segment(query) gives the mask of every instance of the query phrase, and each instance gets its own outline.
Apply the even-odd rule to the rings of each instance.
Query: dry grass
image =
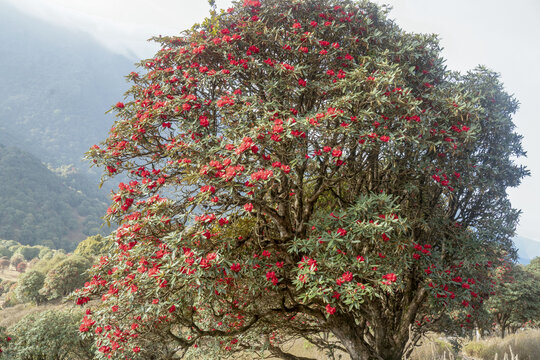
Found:
[[[429,334],[421,340],[419,344],[414,350],[411,355],[410,360],[448,360],[459,359],[450,342],[445,339],[438,334]]]
[[[499,338],[492,338],[480,341],[471,341],[464,346],[463,350],[466,355],[473,356],[479,359],[486,360],[492,360],[497,359],[502,360],[506,358],[510,359],[512,354],[518,356],[519,360],[536,360],[540,358],[540,330],[528,330],[507,336],[503,339]]]
[[[17,281],[17,279],[20,275],[21,274],[16,271],[11,269],[6,269],[2,271],[0,271],[0,279],[4,280],[13,281]]]
[[[340,360],[350,360],[350,355],[340,352],[336,352],[333,358],[322,352],[313,345],[304,340],[298,340],[290,342],[281,347],[283,351],[294,355],[298,357],[304,357],[312,359],[321,360],[327,360],[331,359]],[[233,358],[236,360],[250,360],[254,359],[253,354],[247,354],[245,355],[239,354]],[[265,359],[271,360],[269,359],[276,360],[280,358],[272,357],[265,357]]]
[[[45,311],[51,309],[58,309],[66,305],[51,304],[51,305],[36,306],[28,304],[20,304],[1,310],[0,311],[0,327],[6,327],[6,328],[15,324],[19,321],[25,316],[29,314]]]

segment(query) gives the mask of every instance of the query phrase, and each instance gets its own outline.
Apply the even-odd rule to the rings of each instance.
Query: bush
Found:
[[[49,310],[39,313],[33,313],[26,316],[15,325],[9,328],[9,332],[13,338],[12,342],[9,347],[9,351],[10,359],[17,360],[44,360],[71,359],[84,360],[93,358],[93,349],[90,343],[81,339],[78,334],[79,323],[83,316],[82,311],[68,311]]]
[[[21,254],[15,253],[14,253],[10,261],[11,265],[13,268],[17,268],[18,264],[24,262],[24,258]]]
[[[31,246],[22,246],[17,249],[16,253],[22,255],[26,261],[28,261],[39,256],[41,249],[41,247]]]
[[[0,245],[0,257],[6,256],[4,257],[10,258],[13,254],[13,253],[8,247],[4,245]]]
[[[18,283],[15,282],[8,288],[4,299],[3,308],[13,307],[14,306],[20,303],[16,295],[16,291]]]
[[[18,263],[16,267],[16,271],[20,273],[24,273],[26,271],[27,267],[28,266],[26,262],[23,261],[23,262]]]
[[[16,295],[18,300],[22,302],[31,302],[39,305],[43,300],[43,296],[38,292],[43,286],[45,277],[40,271],[33,270],[20,276],[18,281],[18,285],[16,291]]]

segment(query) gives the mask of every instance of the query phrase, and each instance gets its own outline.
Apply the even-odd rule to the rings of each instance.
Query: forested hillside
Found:
[[[79,191],[66,185],[64,179],[52,172],[36,157],[18,148],[0,145],[0,238],[15,240],[23,244],[36,245],[45,245],[52,248],[74,249],[81,240],[100,231],[101,222],[100,218],[106,211],[106,203],[94,197],[90,197]]]
[[[0,93],[0,238],[16,240],[23,244],[38,244],[71,250],[83,239],[100,231],[101,218],[105,214],[108,190],[98,190],[99,173],[91,170],[90,163],[83,161],[84,153],[106,133],[112,124],[111,116],[104,114],[126,88],[124,77],[133,69],[132,61],[108,50],[83,33],[70,32],[20,12],[4,0],[0,0],[0,77],[2,84]]]
[[[71,164],[86,173],[89,165],[80,161],[84,153],[106,133],[111,124],[110,117],[104,114],[126,89],[124,78],[133,68],[133,62],[122,56],[113,53],[97,43],[86,34],[69,32],[64,29],[22,14],[4,1],[0,0],[0,42],[2,46],[0,60],[0,78],[2,82],[0,89],[0,143],[21,147],[55,167]]]

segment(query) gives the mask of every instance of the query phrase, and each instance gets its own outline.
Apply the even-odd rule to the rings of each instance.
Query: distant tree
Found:
[[[51,269],[69,257],[64,253],[57,251],[49,252],[44,255],[45,256],[33,266],[33,269],[41,272],[46,275]]]
[[[93,358],[92,354],[93,350],[92,343],[87,340],[83,340],[78,334],[78,328],[83,315],[81,311],[59,310],[56,309],[32,314],[26,316],[15,325],[10,328],[10,333],[13,338],[9,347],[9,359],[18,360],[64,360],[71,359],[84,360]]]
[[[7,246],[1,245],[0,246],[0,257],[5,257],[3,256],[10,258],[13,254],[13,253]]]
[[[26,261],[29,261],[39,256],[41,249],[41,247],[31,246],[22,246],[17,249],[16,254],[21,254]]]
[[[10,264],[9,258],[3,257],[1,258],[0,259],[0,270],[2,273],[7,269],[9,268]]]
[[[508,329],[518,328],[529,322],[536,322],[540,320],[540,274],[528,270],[519,265],[509,264],[499,270],[498,283],[494,290],[494,292],[486,302],[486,307],[489,311],[494,321],[499,326],[501,338],[504,338],[507,333]]]
[[[526,265],[526,270],[530,272],[535,273],[540,275],[540,257],[536,257],[532,259],[529,264]]]
[[[45,275],[38,271],[32,270],[28,272],[21,275],[18,279],[17,286],[15,292],[17,299],[21,302],[30,302],[38,305],[44,300],[44,296],[39,293],[44,284]]]
[[[3,307],[6,308],[13,306],[20,303],[20,302],[17,297],[16,292],[17,287],[18,283],[16,282],[8,282],[4,288],[4,294],[5,292]]]
[[[23,262],[24,262],[24,257],[20,254],[14,253],[10,260],[10,263],[12,267],[16,269],[18,265],[19,264]]]
[[[83,256],[90,257],[94,257],[102,254],[110,245],[109,240],[102,236],[98,234],[99,235],[89,236],[84,240],[80,242],[74,252],[76,254]]]
[[[24,273],[26,270],[28,266],[28,265],[25,261],[18,263],[16,267],[16,271],[20,273]]]
[[[237,0],[229,12],[213,12],[208,20],[177,37],[156,37],[162,47],[154,57],[141,63],[142,72],[129,75],[133,84],[124,101],[113,108],[118,117],[107,138],[87,154],[110,177],[121,173],[130,179],[114,192],[106,220],[119,225],[110,240],[115,246],[92,268],[92,280],[79,293],[80,299],[93,296],[101,301],[82,322],[81,330],[99,342],[99,359],[145,358],[140,349],[153,342],[162,342],[195,359],[228,358],[235,352],[259,353],[265,350],[281,359],[296,359],[285,348],[290,339],[303,339],[329,354],[339,348],[354,360],[375,359],[396,360],[408,356],[423,333],[439,328],[437,322],[444,314],[459,326],[474,326],[475,311],[489,294],[491,269],[516,254],[511,241],[520,213],[510,205],[507,188],[517,186],[528,172],[514,160],[525,154],[511,118],[519,103],[505,91],[497,74],[482,67],[463,75],[447,71],[435,36],[406,33],[388,18],[384,8],[367,1],[335,0]]]
[[[42,246],[39,253],[38,258],[41,259],[45,258],[48,254],[52,254],[54,253],[52,249],[48,247],[44,246]]]

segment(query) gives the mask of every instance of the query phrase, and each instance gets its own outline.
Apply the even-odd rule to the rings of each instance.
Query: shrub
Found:
[[[82,340],[79,336],[78,331],[79,324],[84,314],[80,311],[75,311],[65,310],[61,311],[55,310],[48,310],[43,312],[30,314],[26,316],[13,326],[8,329],[13,339],[9,347],[9,351],[10,359],[17,360],[42,360],[75,359],[79,360],[92,359],[93,348],[91,344],[87,341]]]
[[[39,292],[43,286],[45,278],[45,275],[40,272],[35,270],[32,270],[20,276],[18,280],[18,285],[16,289],[16,295],[18,300],[22,302],[29,302],[34,303],[39,305],[44,299],[44,298]]]

